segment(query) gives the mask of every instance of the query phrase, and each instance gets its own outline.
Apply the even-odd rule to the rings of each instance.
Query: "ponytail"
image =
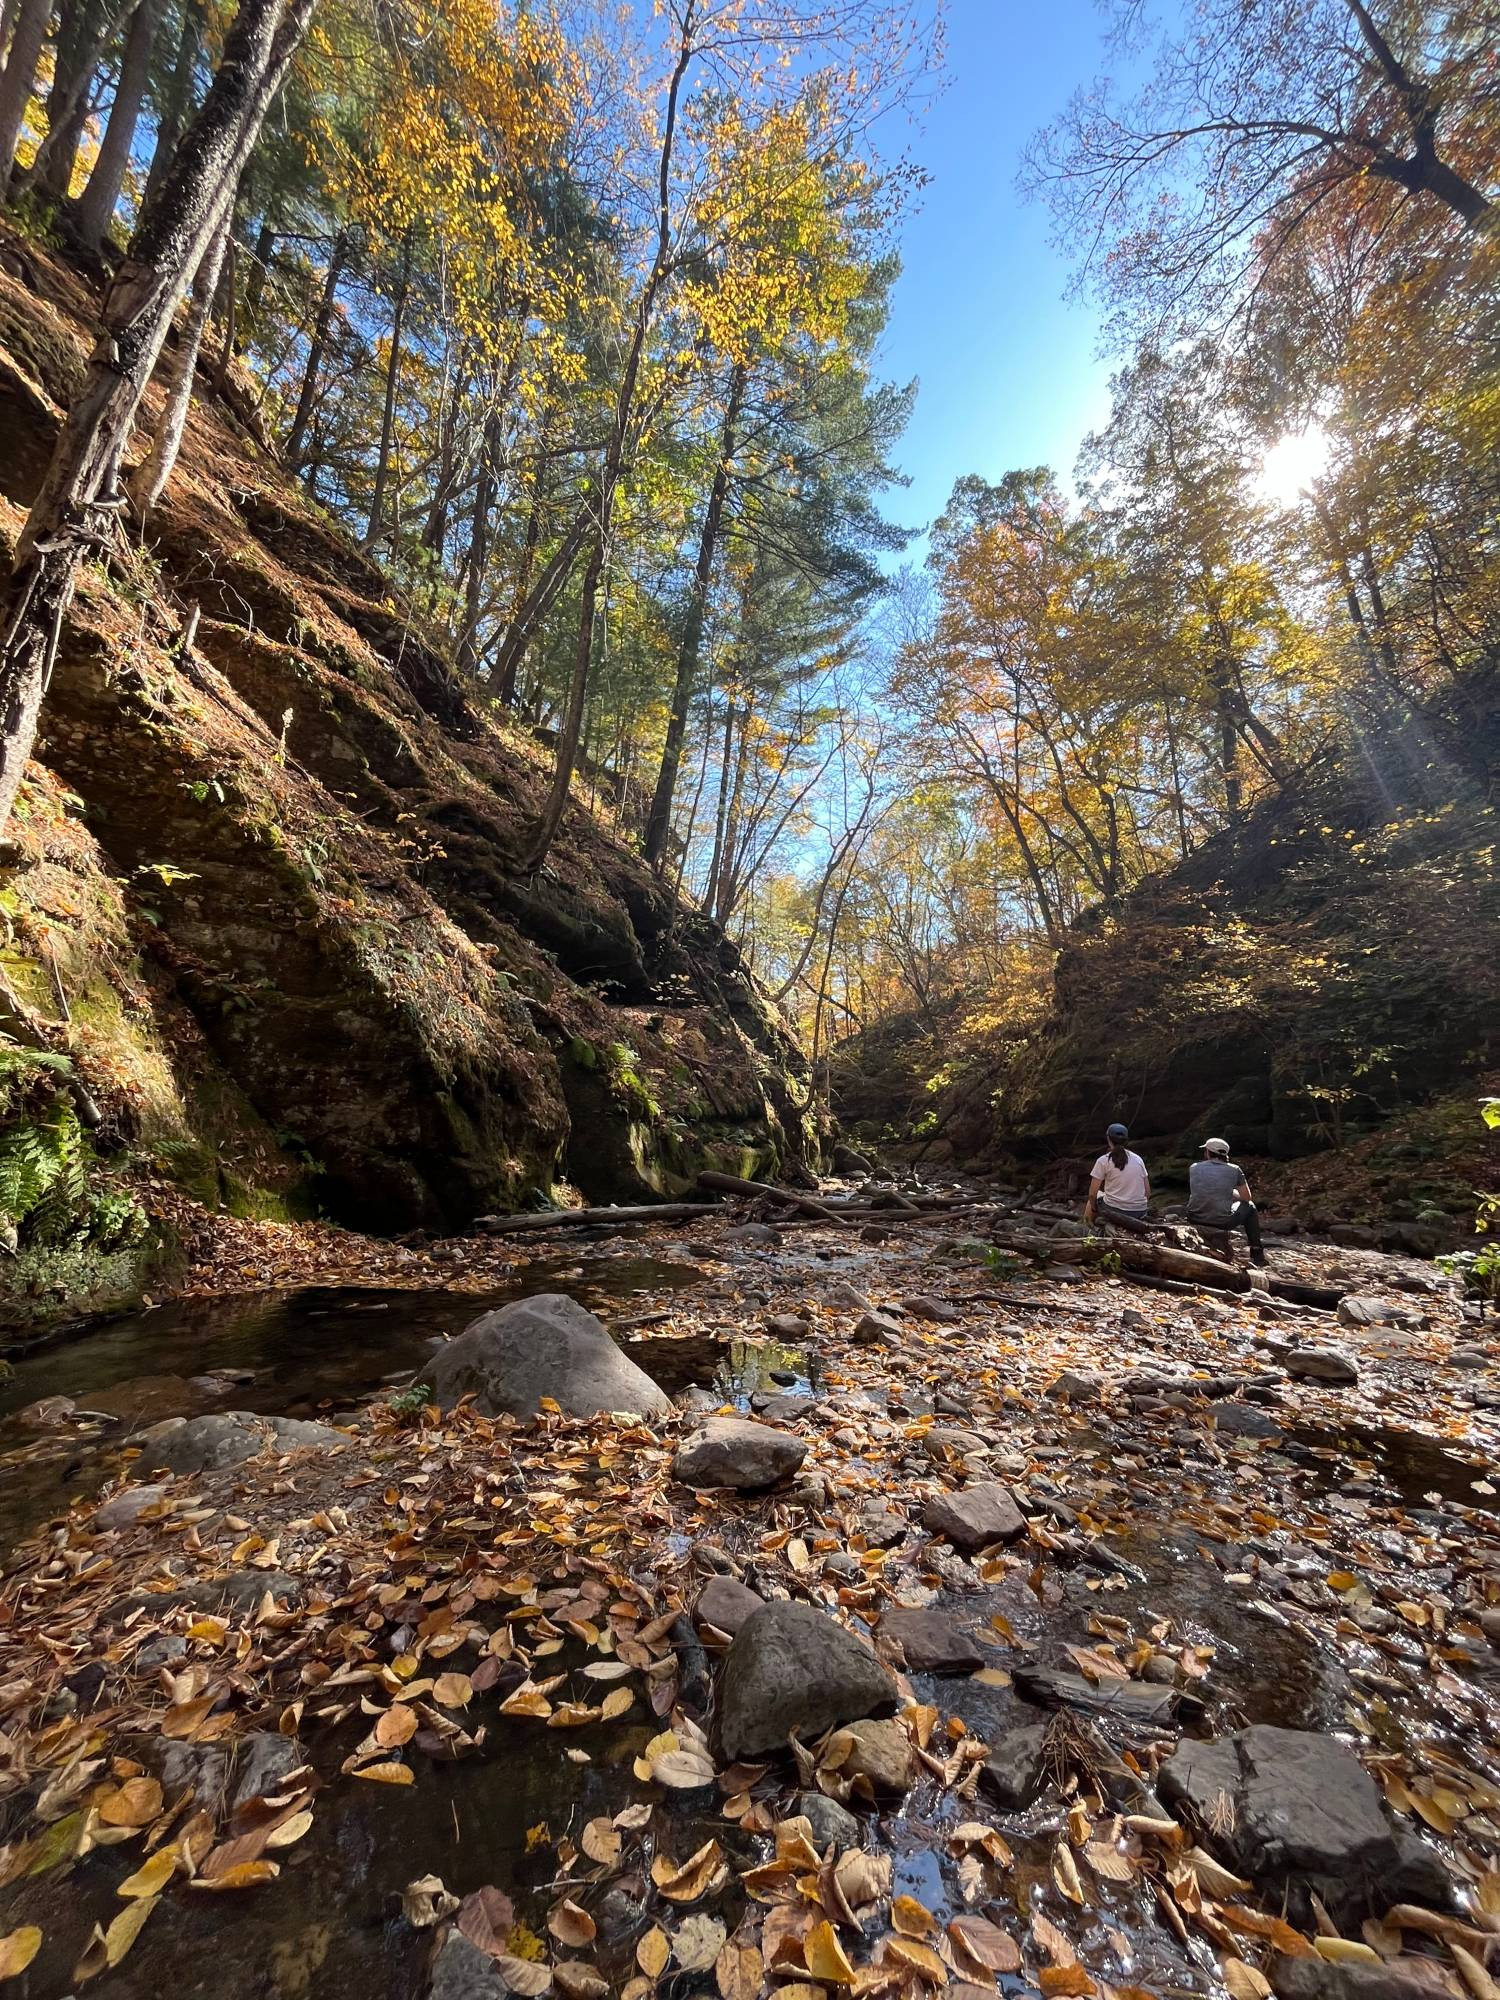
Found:
[[[1126,1146],[1122,1143],[1116,1142],[1111,1149],[1110,1157],[1113,1164],[1117,1170],[1123,1170],[1127,1165],[1129,1156]]]

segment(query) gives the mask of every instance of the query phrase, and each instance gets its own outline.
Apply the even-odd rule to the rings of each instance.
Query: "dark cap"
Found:
[[[1110,1141],[1118,1140],[1122,1141],[1128,1138],[1128,1128],[1123,1124],[1116,1122],[1108,1127],[1106,1136]]]

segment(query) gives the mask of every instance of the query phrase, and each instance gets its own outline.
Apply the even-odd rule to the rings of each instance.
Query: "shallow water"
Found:
[[[168,1417],[233,1408],[294,1417],[338,1417],[382,1388],[414,1375],[440,1339],[457,1334],[480,1313],[518,1298],[562,1289],[615,1324],[629,1321],[631,1299],[699,1286],[706,1276],[696,1265],[620,1255],[580,1257],[531,1260],[504,1286],[476,1293],[322,1287],[185,1300],[83,1326],[65,1339],[23,1354],[0,1384],[0,1552],[73,1499],[99,1489],[132,1432]],[[722,1356],[719,1342],[632,1338],[627,1325],[618,1336],[636,1361],[674,1395],[690,1381],[709,1382]],[[60,1430],[39,1433],[18,1419],[17,1413],[52,1395],[72,1398],[79,1412]]]

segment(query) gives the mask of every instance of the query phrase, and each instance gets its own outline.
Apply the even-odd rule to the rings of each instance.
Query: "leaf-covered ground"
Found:
[[[1005,1992],[1263,1994],[1272,1952],[1313,1957],[1335,1977],[1391,1959],[1449,1993],[1491,2000],[1487,1959],[1500,1928],[1500,1767],[1490,1640],[1500,1596],[1488,1343],[1426,1266],[1314,1246],[1274,1248],[1272,1269],[1377,1299],[1383,1322],[1353,1327],[1252,1294],[1232,1300],[996,1273],[934,1221],[870,1245],[822,1224],[751,1242],[718,1223],[633,1238],[630,1248],[700,1265],[701,1286],[620,1301],[645,1358],[734,1350],[739,1363],[691,1401],[758,1405],[810,1446],[795,1482],[771,1494],[694,1493],[672,1481],[672,1455],[698,1411],[661,1425],[444,1416],[388,1391],[347,1421],[348,1444],[175,1481],[133,1522],[84,1502],[12,1557],[0,1602],[0,1764],[5,1802],[0,1968],[20,1992],[311,1994],[527,1993],[750,1997]],[[1458,1886],[1460,1915],[1399,1909],[1337,1938],[1316,1908],[1297,1925],[1163,1811],[1151,1780],[1180,1731],[1214,1736],[1249,1720],[1334,1733],[1363,1758],[1398,1820],[1434,1845]],[[845,1729],[762,1765],[730,1765],[715,1750],[712,1632],[680,1623],[708,1576],[730,1572],[762,1594],[810,1601],[866,1638],[900,1675],[915,1783],[904,1797],[874,1797]],[[925,1499],[983,1476],[1008,1482],[1027,1515],[1025,1539],[965,1558],[920,1525]],[[978,1780],[989,1745],[1049,1714],[1050,1792],[1023,1813],[997,1809]],[[959,1624],[981,1663],[956,1678],[909,1674],[883,1619],[897,1606],[933,1606]],[[440,1246],[400,1276],[482,1290],[539,1252],[475,1242]],[[1357,1387],[1288,1379],[1287,1352],[1317,1343],[1357,1361]],[[822,1841],[798,1807],[812,1790],[854,1811],[858,1835]],[[868,1302],[896,1319],[900,1344],[857,1347],[849,1337]],[[1060,1670],[1067,1706],[1036,1708],[1036,1667]],[[581,1275],[619,1245],[571,1247]],[[1162,1696],[1136,1709],[1122,1680]]]

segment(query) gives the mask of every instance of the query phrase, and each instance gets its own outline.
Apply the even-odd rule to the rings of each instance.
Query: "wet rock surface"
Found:
[[[247,1411],[234,1411],[188,1419],[168,1419],[140,1434],[140,1463],[149,1471],[163,1470],[182,1475],[220,1470],[246,1461],[268,1451],[289,1452],[310,1448],[339,1449],[350,1443],[347,1435],[327,1425],[272,1416],[263,1417]]]
[[[946,1538],[958,1549],[969,1554],[995,1543],[1017,1540],[1026,1533],[1026,1521],[1010,1488],[996,1481],[978,1481],[962,1489],[933,1496],[922,1507],[922,1522],[928,1532]]]
[[[807,1604],[780,1602],[766,1605],[741,1626],[724,1660],[718,1690],[718,1719],[723,1748],[730,1758],[753,1757],[782,1751],[792,1733],[808,1740],[832,1726],[887,1712],[897,1703],[896,1685],[868,1648],[827,1614]]]

